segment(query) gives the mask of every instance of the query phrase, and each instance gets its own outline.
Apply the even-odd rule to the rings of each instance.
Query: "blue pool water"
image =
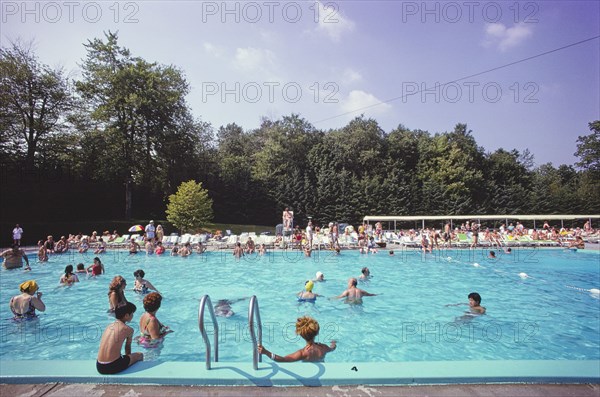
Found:
[[[144,349],[134,342],[133,351],[145,351],[147,360],[174,361],[203,361],[205,352],[197,321],[199,297],[208,293],[213,301],[258,296],[263,324],[263,344],[280,355],[300,349],[305,343],[293,333],[296,318],[305,314],[315,317],[321,324],[320,341],[338,340],[338,349],[327,356],[327,362],[380,362],[481,360],[600,360],[600,296],[586,290],[600,288],[599,252],[576,252],[560,250],[515,249],[511,255],[500,254],[497,260],[486,259],[487,250],[452,250],[423,255],[413,250],[399,251],[392,258],[384,250],[375,255],[362,255],[355,251],[343,251],[339,257],[323,250],[308,258],[297,252],[273,252],[263,257],[251,256],[235,262],[230,251],[217,251],[185,258],[137,255],[129,257],[126,252],[114,251],[101,256],[107,272],[103,277],[85,279],[71,288],[58,287],[58,281],[66,264],[92,264],[93,255],[73,253],[53,256],[44,264],[32,263],[33,271],[13,270],[0,271],[0,360],[95,360],[100,336],[105,326],[115,320],[106,314],[108,284],[114,275],[121,274],[127,279],[129,288],[133,287],[133,272],[140,267],[147,277],[165,296],[156,317],[176,331],[168,336],[161,349]],[[248,330],[248,300],[232,304],[235,316],[219,319],[220,361],[247,362],[252,361],[252,345]],[[369,266],[373,278],[358,287],[380,295],[364,298],[363,306],[349,306],[342,301],[319,298],[316,304],[297,304],[295,297],[306,281],[322,270],[327,281],[315,285],[314,292],[330,298],[343,292],[350,276],[359,276],[362,266]],[[11,296],[18,294],[18,284],[33,277],[38,283],[48,310],[33,321],[13,323],[7,303]],[[467,302],[467,294],[473,291],[481,293],[488,314],[476,317],[465,315],[466,306],[446,306]],[[139,319],[143,311],[141,297],[128,290],[125,296],[139,307],[132,324],[137,333]]]

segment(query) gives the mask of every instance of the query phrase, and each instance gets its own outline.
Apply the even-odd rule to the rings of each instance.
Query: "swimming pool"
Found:
[[[148,362],[203,362],[205,349],[197,325],[198,299],[208,293],[214,302],[220,299],[235,299],[256,295],[259,301],[263,326],[263,343],[277,354],[289,353],[305,345],[294,333],[295,318],[305,314],[315,317],[321,324],[320,341],[338,340],[338,349],[327,356],[327,363],[375,362],[526,360],[600,360],[600,297],[588,290],[600,288],[599,252],[553,250],[515,249],[511,255],[500,253],[498,260],[488,260],[486,250],[452,250],[423,255],[413,250],[397,251],[393,257],[384,252],[362,256],[356,251],[343,251],[339,257],[327,251],[314,252],[311,259],[298,252],[272,252],[262,257],[250,256],[236,262],[229,251],[217,251],[185,258],[137,255],[129,256],[126,252],[112,251],[101,256],[107,272],[104,276],[84,280],[70,288],[56,287],[66,263],[90,265],[94,255],[73,253],[53,256],[46,264],[33,263],[31,272],[2,270],[0,274],[0,302],[6,302],[17,293],[19,282],[33,278],[38,281],[48,310],[32,322],[13,323],[7,303],[0,304],[0,360],[95,360],[99,338],[106,325],[114,320],[106,314],[108,284],[113,275],[122,274],[133,285],[133,271],[144,268],[147,277],[165,296],[157,317],[174,330],[160,349],[144,349],[134,343],[133,351],[144,351]],[[248,330],[248,300],[232,304],[235,316],[219,319],[219,361],[249,363],[252,359],[252,345]],[[362,266],[369,266],[373,278],[359,287],[380,296],[364,298],[363,306],[351,306],[338,301],[319,298],[316,304],[298,304],[294,296],[317,271],[323,271],[327,282],[315,284],[314,292],[330,298],[344,291],[349,276],[359,276]],[[481,293],[488,314],[476,317],[465,315],[466,306],[446,306],[467,301],[467,294],[473,291]],[[136,330],[143,310],[140,297],[128,289],[127,298],[138,306],[132,325]]]

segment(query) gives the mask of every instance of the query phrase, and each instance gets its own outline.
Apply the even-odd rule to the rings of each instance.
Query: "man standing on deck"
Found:
[[[21,244],[21,240],[23,232],[23,230],[18,223],[16,225],[12,232],[13,236],[13,244],[16,245],[20,246]]]
[[[145,227],[145,231],[148,241],[154,244],[155,236],[155,230],[154,221],[152,220],[150,220],[149,224]]]

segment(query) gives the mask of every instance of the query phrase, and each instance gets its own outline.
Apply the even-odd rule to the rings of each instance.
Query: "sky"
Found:
[[[400,126],[437,133],[452,131],[457,123],[466,123],[478,143],[489,153],[499,148],[531,151],[536,164],[575,164],[576,138],[590,133],[588,123],[600,119],[600,1],[330,1],[55,1],[1,1],[0,6],[0,44],[5,47],[13,40],[32,41],[40,62],[62,68],[74,78],[80,77],[80,65],[87,54],[83,44],[107,31],[118,31],[120,44],[145,60],[180,67],[192,87],[187,99],[194,116],[216,128],[234,122],[247,130],[259,127],[262,118],[277,119],[295,112],[321,130],[340,128],[357,116],[373,117],[387,133]]]

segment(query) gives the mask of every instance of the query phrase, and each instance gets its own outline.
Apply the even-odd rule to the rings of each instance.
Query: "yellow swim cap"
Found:
[[[35,280],[29,280],[24,282],[19,285],[20,291],[29,293],[33,293],[37,291],[39,287]]]
[[[311,292],[314,286],[314,285],[313,281],[310,280],[305,283],[305,287],[306,291]]]

